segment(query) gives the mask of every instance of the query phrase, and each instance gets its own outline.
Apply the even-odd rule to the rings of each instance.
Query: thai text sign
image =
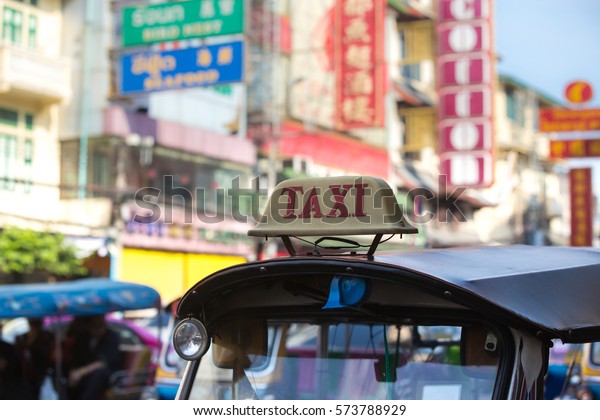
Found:
[[[240,82],[243,78],[243,41],[234,42],[177,50],[157,52],[148,52],[129,54],[121,57],[121,75],[120,92],[123,94],[142,93],[159,90],[178,89],[213,85],[223,83]]]
[[[550,158],[573,158],[596,157],[600,157],[600,139],[591,139],[587,140],[550,140]]]
[[[574,110],[564,109],[548,108],[546,109],[541,109],[539,115],[539,121],[540,131],[545,132],[583,131],[596,130],[600,130],[600,109],[588,109]]]
[[[576,168],[570,170],[569,175],[570,184],[571,214],[571,246],[592,246],[592,231],[593,227],[592,210],[592,191],[591,168]]]
[[[439,18],[436,27],[438,49],[437,64],[439,79],[438,88],[439,100],[438,117],[440,164],[440,173],[445,174],[450,185],[460,187],[487,187],[493,182],[493,126],[492,119],[493,109],[491,11],[491,0],[439,0],[438,5]]]
[[[124,47],[203,37],[219,35],[237,34],[243,32],[243,6],[244,0],[196,0],[194,1],[181,1],[139,6],[125,7],[122,11],[123,45]]]
[[[386,3],[382,0],[337,0],[335,6],[335,29],[336,33],[334,50],[336,81],[336,125],[338,129],[377,127],[383,126],[384,114],[384,73],[385,67],[383,47],[384,43],[384,22]]]

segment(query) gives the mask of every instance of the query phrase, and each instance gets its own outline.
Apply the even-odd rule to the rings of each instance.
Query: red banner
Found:
[[[600,139],[589,139],[585,140],[550,140],[550,158],[573,158],[596,157],[600,157]]]
[[[592,213],[593,209],[592,204],[592,189],[591,168],[577,168],[570,170],[569,177],[570,184],[571,216],[571,246],[592,246],[593,222]]]
[[[340,130],[356,128],[381,127],[384,123],[385,68],[384,51],[384,23],[386,3],[384,0],[336,0],[335,9],[335,24],[336,38],[334,51],[336,78],[336,128]]]

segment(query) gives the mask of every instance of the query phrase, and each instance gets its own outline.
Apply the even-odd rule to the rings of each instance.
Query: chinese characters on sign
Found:
[[[147,52],[124,55],[121,60],[121,75],[120,92],[124,94],[131,93],[143,93],[153,91],[213,85],[224,83],[240,82],[243,78],[243,42],[237,41],[229,43],[218,44],[201,47],[159,52]]]
[[[237,34],[243,32],[243,8],[244,0],[195,0],[126,7],[122,11],[123,45],[124,47],[195,38],[201,38],[219,35]]]
[[[492,115],[492,71],[491,60],[492,46],[491,39],[490,0],[439,0],[439,18],[437,26],[438,51],[437,64],[439,76],[439,109],[438,114],[440,146],[440,173],[447,175],[448,184],[459,187],[487,187],[493,182],[493,163],[492,156],[493,138]]]
[[[571,246],[592,246],[592,231],[593,227],[592,218],[592,191],[591,168],[576,168],[570,170],[569,175],[570,186],[571,212]]]
[[[383,47],[384,43],[384,32],[385,2],[381,0],[337,0],[335,6],[335,17],[336,39],[334,52],[336,79],[336,128],[343,129],[378,127],[383,126],[384,112],[384,73],[385,67]]]

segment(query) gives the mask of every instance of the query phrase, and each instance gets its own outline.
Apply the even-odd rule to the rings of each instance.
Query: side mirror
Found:
[[[246,320],[239,319],[223,324],[217,329],[213,335],[212,352],[213,362],[217,367],[222,368],[232,369],[236,366],[245,369],[254,364],[260,363],[267,355],[267,326],[264,320]]]

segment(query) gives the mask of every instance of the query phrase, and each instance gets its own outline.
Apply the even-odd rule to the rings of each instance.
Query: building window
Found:
[[[511,90],[506,90],[506,114],[509,119],[513,121],[517,121],[517,100],[516,95],[514,90],[510,89]]]
[[[28,46],[33,49],[37,47],[37,16],[35,15],[29,15],[28,30]]]
[[[17,158],[17,137],[0,133],[0,185],[2,189],[10,190],[14,190],[15,186],[15,180],[17,176],[16,172],[17,170],[16,166]]]
[[[17,127],[18,123],[18,113],[17,111],[1,108],[0,109],[0,124],[4,125],[8,125],[13,127]]]
[[[92,174],[91,178],[92,196],[102,196],[106,195],[108,189],[112,188],[113,180],[113,167],[112,150],[104,150],[104,148],[98,149],[92,146],[93,149],[92,154],[91,167]]]
[[[14,0],[20,2],[20,3],[24,3],[29,4],[33,6],[37,6],[38,4],[38,0]]]
[[[60,155],[61,191],[61,199],[71,199],[77,197],[79,152],[79,141],[61,141],[60,146],[61,150]]]
[[[26,129],[30,131],[33,130],[34,121],[34,117],[32,114],[26,113],[25,116],[25,125]]]
[[[31,190],[33,170],[33,143],[32,139],[27,138],[29,139],[25,139],[24,148],[24,182],[23,187],[25,193],[29,193]]]
[[[3,12],[3,40],[8,41],[14,44],[19,45],[21,44],[21,36],[23,20],[22,19],[22,12],[8,7],[4,7]]]
[[[401,71],[403,78],[419,81],[421,77],[420,71],[421,67],[420,64],[409,64],[411,65],[406,65],[402,66]]]
[[[0,189],[10,190],[13,191],[17,189],[26,193],[30,192],[33,181],[33,145],[34,141],[33,136],[34,115],[31,113],[26,113],[15,110],[4,108],[0,108]]]

